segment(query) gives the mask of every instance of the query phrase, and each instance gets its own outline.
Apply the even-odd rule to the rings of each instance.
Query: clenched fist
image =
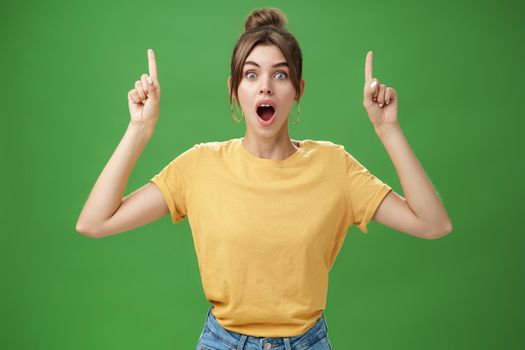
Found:
[[[152,49],[148,49],[148,56],[149,76],[146,74],[142,74],[140,80],[135,81],[135,88],[130,90],[128,93],[128,102],[131,119],[129,123],[143,125],[154,126],[158,119],[160,111],[160,85],[158,81],[157,68],[155,55]]]

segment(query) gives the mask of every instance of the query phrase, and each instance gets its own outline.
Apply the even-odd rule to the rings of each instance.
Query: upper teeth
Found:
[[[268,104],[262,104],[260,106],[265,107],[269,107],[272,105]]]

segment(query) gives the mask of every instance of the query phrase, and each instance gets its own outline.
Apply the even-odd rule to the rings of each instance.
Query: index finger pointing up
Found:
[[[149,74],[153,82],[158,82],[157,67],[155,56],[155,55],[152,49],[148,49],[148,58]]]
[[[365,67],[365,82],[368,82],[372,80],[372,76],[373,56],[373,52],[371,51],[370,50],[367,54],[366,58]]]

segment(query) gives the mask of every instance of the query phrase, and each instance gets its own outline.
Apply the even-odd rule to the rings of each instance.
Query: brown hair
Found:
[[[253,49],[258,45],[276,45],[281,51],[289,66],[291,80],[296,92],[296,96],[300,98],[300,85],[302,74],[302,53],[296,38],[283,26],[287,23],[287,18],[281,10],[272,7],[253,10],[247,17],[245,24],[245,31],[239,38],[234,48],[231,60],[231,75],[232,81],[230,91],[230,105],[233,101],[233,95],[237,96],[238,87],[242,79],[243,67],[247,57]]]

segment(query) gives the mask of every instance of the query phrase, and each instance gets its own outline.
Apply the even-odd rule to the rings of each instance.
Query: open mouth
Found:
[[[257,113],[260,118],[265,121],[268,121],[274,116],[275,112],[275,111],[274,107],[270,106],[259,106],[257,109]]]

